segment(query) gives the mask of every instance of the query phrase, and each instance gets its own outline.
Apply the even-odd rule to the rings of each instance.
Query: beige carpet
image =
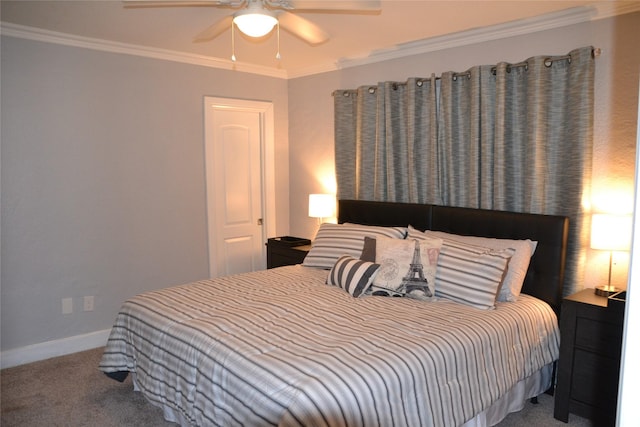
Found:
[[[161,410],[149,404],[141,394],[134,391],[129,377],[123,384],[110,379],[97,369],[103,348],[92,350],[7,369],[0,371],[1,383],[0,395],[1,409],[0,425],[4,427],[21,426],[119,426],[176,426],[163,419]],[[586,427],[591,426],[590,422],[571,414],[569,425],[553,419],[553,398],[548,395],[541,395],[539,405],[534,405],[528,402],[522,412],[509,415],[499,426],[503,427],[518,426],[575,426]]]

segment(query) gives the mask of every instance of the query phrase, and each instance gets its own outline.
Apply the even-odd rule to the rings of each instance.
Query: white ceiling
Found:
[[[329,12],[297,13],[318,25],[331,35],[330,41],[313,47],[283,30],[280,39],[281,60],[276,60],[277,40],[275,32],[257,41],[236,34],[235,54],[238,62],[231,63],[231,29],[227,30],[215,39],[204,43],[194,43],[193,38],[205,28],[235,12],[230,8],[201,7],[125,8],[122,2],[116,0],[64,1],[1,0],[2,34],[33,38],[43,38],[69,44],[97,46],[101,44],[115,50],[130,48],[156,56],[180,56],[188,62],[208,62],[213,66],[241,69],[284,77],[294,77],[334,69],[391,55],[401,55],[423,46],[454,39],[463,44],[465,38],[479,42],[481,37],[497,38],[499,34],[516,34],[520,31],[531,31],[604,17],[640,9],[640,1],[523,1],[482,1],[382,0],[379,13],[355,14]]]

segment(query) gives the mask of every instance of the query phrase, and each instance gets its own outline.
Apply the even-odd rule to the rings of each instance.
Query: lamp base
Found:
[[[599,296],[608,297],[613,294],[621,291],[621,289],[614,287],[616,286],[608,285],[604,285],[600,286],[595,287],[595,294]]]

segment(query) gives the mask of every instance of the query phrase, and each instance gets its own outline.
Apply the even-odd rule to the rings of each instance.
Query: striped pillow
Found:
[[[402,239],[406,236],[407,227],[392,227],[370,226],[349,223],[339,224],[324,223],[320,227],[314,240],[311,249],[303,261],[304,266],[330,269],[342,255],[349,255],[355,258],[359,258],[363,249],[365,236],[374,237],[386,237]]]
[[[435,280],[436,284],[435,295],[441,297],[482,309],[489,309],[494,308],[497,294],[506,274],[508,262],[516,251],[510,248],[497,250],[456,241],[439,236],[443,241],[438,260]],[[423,232],[409,228],[409,238],[424,239],[428,238]]]
[[[425,236],[433,238],[443,238],[465,243],[489,248],[495,250],[500,250],[510,248],[516,251],[509,261],[505,277],[497,297],[497,301],[516,301],[521,291],[531,259],[537,246],[537,241],[528,240],[528,239],[523,240],[501,239],[451,234],[439,231],[425,231]]]
[[[380,265],[373,263],[364,261],[345,255],[338,259],[338,260],[329,273],[327,280],[327,284],[340,287],[345,290],[354,297],[358,297],[364,293],[371,285]]]

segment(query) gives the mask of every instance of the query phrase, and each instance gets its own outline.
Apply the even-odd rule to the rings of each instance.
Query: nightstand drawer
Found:
[[[282,266],[293,265],[302,263],[310,249],[310,240],[306,239],[286,236],[285,237],[269,238],[267,244],[267,268],[273,268]]]
[[[616,407],[619,369],[618,361],[603,356],[592,352],[576,349],[574,355],[574,369],[571,384],[571,399],[596,407],[606,410]]]
[[[576,326],[575,345],[580,348],[586,349],[600,354],[607,357],[619,359],[621,353],[622,331],[618,324],[601,321],[583,317],[578,317],[576,321]]]
[[[281,248],[271,248],[268,252],[268,268],[272,268],[289,265],[293,265],[302,263],[308,252],[308,245],[303,247]]]

